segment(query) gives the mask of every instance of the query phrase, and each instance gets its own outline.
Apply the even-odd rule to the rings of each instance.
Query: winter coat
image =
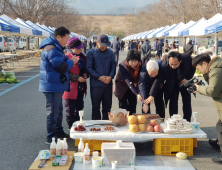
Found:
[[[62,97],[65,99],[69,99],[76,100],[78,95],[78,86],[79,82],[77,81],[74,81],[70,82],[70,92],[65,91]],[[69,72],[72,74],[74,74],[79,75],[80,73],[80,69],[78,65],[78,63],[74,64],[72,68],[71,68]],[[86,60],[86,56],[85,58],[84,54],[81,53],[80,56],[76,56],[79,58],[80,57],[84,60]],[[67,55],[69,59],[73,57],[73,53],[72,55],[70,52],[65,55]],[[84,69],[84,73],[86,73],[86,69]],[[86,90],[84,92],[86,95]]]
[[[90,40],[89,45],[90,49],[91,49],[93,44]]]
[[[124,48],[125,44],[126,43],[122,41],[121,44],[121,48]]]
[[[187,53],[191,55],[193,52],[193,45],[191,44],[187,44],[185,45],[184,45],[183,49],[185,54],[186,53]]]
[[[89,50],[86,56],[87,60],[86,61],[86,68],[90,76],[90,86],[93,87],[106,87],[112,85],[112,81],[108,84],[106,84],[97,79],[101,76],[111,76],[112,78],[113,79],[116,73],[116,63],[114,55],[112,50],[108,49],[105,49],[107,50],[103,52],[101,51],[96,47],[94,48]]]
[[[143,56],[151,52],[151,47],[148,42],[144,41],[146,42],[141,46],[141,53]]]
[[[162,49],[164,45],[165,44],[161,41],[157,43],[157,49],[158,51],[162,51]]]
[[[138,87],[135,87],[133,83],[132,84],[131,75],[133,75],[135,71],[136,70],[130,69],[129,68],[126,64],[126,59],[119,64],[119,69],[116,76],[115,83],[115,88],[114,92],[115,96],[119,99],[122,99],[128,89],[130,88],[133,93],[137,96],[139,94],[138,89]],[[141,63],[140,66],[140,71],[142,67],[141,68]]]
[[[136,49],[138,49],[137,43],[135,41],[134,43],[130,43],[129,46],[129,50]]]
[[[149,76],[148,72],[147,71],[146,66],[143,66],[140,73],[139,86],[139,90],[141,97],[142,95],[143,100],[147,99],[150,95],[151,96],[155,97],[156,95],[155,91],[156,92],[157,92],[160,86],[153,86],[154,81],[161,76],[159,75],[163,73],[161,71],[161,67],[162,61],[160,60],[155,61],[158,63],[159,67],[159,71],[157,76],[153,78]],[[150,90],[148,93],[147,90],[150,89]]]
[[[118,41],[113,41],[111,45],[111,49],[112,48],[114,53],[119,53],[120,49],[120,42]]]
[[[222,59],[218,57],[214,57],[209,64],[209,70],[206,74],[202,75],[204,76],[204,78],[209,85],[210,86],[199,86],[197,89],[199,92],[201,94],[212,97],[218,114],[221,121],[222,121]]]
[[[87,41],[84,41],[83,44],[84,47],[87,47]]]
[[[153,86],[157,86],[159,87],[161,83],[165,81],[164,88],[164,92],[165,104],[167,107],[168,99],[169,101],[171,95],[173,92],[175,85],[175,81],[176,81],[173,70],[169,65],[169,60],[165,60],[161,65],[161,72],[160,77],[157,78],[154,83]],[[183,53],[182,56],[182,61],[179,67],[181,73],[181,77],[182,81],[184,79],[189,80],[193,77],[195,72],[195,68],[192,67],[192,59],[190,55],[186,53]],[[153,92],[156,94],[158,89],[157,90]]]
[[[165,42],[164,47],[164,53],[167,49],[169,52],[170,49],[169,44]]]
[[[68,71],[72,68],[74,64],[72,60],[68,60],[68,57],[64,55],[63,51],[64,49],[54,37],[50,36],[42,41],[41,46],[40,44],[40,49],[44,49],[43,50],[41,54],[40,70],[40,74],[39,91],[44,92],[60,92],[69,91],[69,76]],[[67,78],[67,82],[66,80],[63,85],[59,77],[63,74]]]

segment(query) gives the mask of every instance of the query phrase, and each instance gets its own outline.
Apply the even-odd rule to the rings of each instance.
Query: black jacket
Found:
[[[168,101],[170,98],[171,94],[172,94],[175,87],[175,83],[176,79],[174,75],[174,73],[172,69],[169,65],[169,60],[165,60],[161,65],[161,72],[162,72],[159,77],[155,80],[153,85],[159,87],[161,83],[165,81],[164,88],[164,93],[165,105],[167,106]],[[182,61],[179,67],[181,74],[181,78],[182,80],[185,79],[189,80],[193,77],[195,72],[195,68],[192,67],[192,59],[190,55],[186,53],[183,53],[182,56]],[[178,85],[179,87],[179,82]]]
[[[146,66],[143,66],[140,72],[139,86],[139,90],[141,97],[142,95],[143,100],[147,99],[150,95],[151,96],[155,97],[158,90],[160,86],[154,86],[153,84],[156,79],[160,76],[161,73],[162,75],[161,69],[161,65],[162,61],[160,60],[155,61],[158,63],[159,67],[159,72],[157,76],[153,78],[149,76],[148,72],[147,71]]]

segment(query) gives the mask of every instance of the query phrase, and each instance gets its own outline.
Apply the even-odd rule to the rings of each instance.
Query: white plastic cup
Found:
[[[92,158],[92,166],[93,168],[97,168],[102,167],[102,162],[103,158],[101,157],[95,157],[97,158]]]
[[[84,153],[80,152],[78,152],[74,154],[75,162],[76,163],[83,163],[83,159]]]
[[[98,151],[94,151],[93,154],[93,158],[98,157]]]
[[[113,161],[111,162],[112,166],[112,169],[116,169],[117,163],[117,161]]]
[[[120,148],[122,144],[122,140],[117,140],[116,143],[118,148]]]

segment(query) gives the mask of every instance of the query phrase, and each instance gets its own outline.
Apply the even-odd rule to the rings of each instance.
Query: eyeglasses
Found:
[[[176,64],[173,64],[169,63],[170,66],[175,66],[175,67],[180,65],[180,63]]]

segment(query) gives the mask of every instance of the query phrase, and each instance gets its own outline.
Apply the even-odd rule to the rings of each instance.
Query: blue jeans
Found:
[[[64,134],[63,128],[62,125],[63,113],[63,109],[62,98],[63,92],[60,92],[56,93],[44,93],[44,94],[46,98],[46,102],[47,118],[47,140],[52,141],[52,137],[54,137],[57,135]]]

